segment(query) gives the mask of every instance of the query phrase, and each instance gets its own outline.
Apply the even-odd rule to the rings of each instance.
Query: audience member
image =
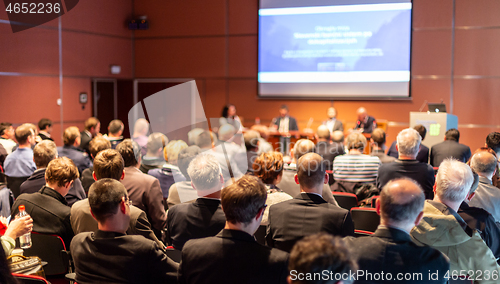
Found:
[[[288,252],[291,250],[296,241],[305,236],[320,232],[326,232],[334,235],[347,236],[354,234],[354,228],[350,213],[349,211],[333,205],[326,202],[321,196],[323,189],[323,185],[328,183],[328,176],[325,171],[325,166],[322,158],[318,154],[312,153],[307,153],[298,160],[297,169],[296,180],[300,185],[301,194],[291,200],[285,201],[271,206],[269,210],[269,223],[266,236],[266,243],[271,247],[275,247]]]
[[[117,119],[114,119],[109,123],[108,128],[108,132],[107,136],[105,133],[104,137],[110,141],[112,149],[116,149],[117,145],[123,141],[124,139],[122,135],[124,129],[124,125],[121,120]]]
[[[266,186],[267,190],[266,209],[262,221],[262,225],[268,225],[268,220],[269,208],[271,205],[292,199],[292,197],[277,187],[281,180],[283,175],[283,169],[284,163],[282,154],[278,152],[269,152],[267,153],[263,153],[257,158],[253,164],[254,175],[260,179]]]
[[[98,136],[101,136],[100,131],[100,122],[97,118],[93,117],[89,117],[85,122],[84,126],[85,130],[81,132],[81,139],[80,148],[82,149],[89,155],[91,154],[89,148],[89,144],[92,139]]]
[[[297,182],[295,178],[297,171],[297,161],[304,155],[308,153],[315,153],[315,146],[313,142],[309,140],[305,139],[299,139],[295,144],[291,154],[293,158],[291,165],[284,165],[283,174],[282,178],[279,184],[279,188],[291,196],[294,197],[298,196],[301,192],[299,183]],[[338,206],[337,202],[334,198],[331,192],[330,188],[328,184],[323,184],[322,198],[327,201],[327,202]]]
[[[253,169],[253,164],[255,160],[259,155],[260,133],[254,130],[247,130],[243,135],[245,146],[246,151],[241,151],[237,153],[234,157],[241,173],[246,173],[253,174],[254,170]]]
[[[445,134],[445,141],[437,144],[431,147],[430,156],[430,164],[434,167],[439,167],[442,161],[447,158],[453,158],[458,160],[464,163],[468,161],[471,156],[471,151],[469,147],[465,145],[459,143],[460,134],[458,130],[453,128],[446,131]]]
[[[124,161],[120,154],[115,150],[109,149],[105,149],[96,154],[94,166],[95,170],[91,173],[95,181],[102,179],[109,178],[119,181],[124,178]],[[84,232],[98,231],[98,223],[91,215],[88,198],[74,204],[71,209],[71,225],[75,235]],[[159,241],[152,230],[146,214],[144,211],[132,205],[130,207],[130,223],[126,233],[129,235],[141,235],[158,243],[159,247],[164,247],[163,243]],[[92,149],[92,143],[97,137],[92,140],[90,148]]]
[[[137,119],[134,125],[134,132],[132,136],[132,140],[139,144],[139,145],[141,149],[141,156],[142,156],[146,155],[147,151],[147,145],[149,129],[149,123],[146,119],[142,118],[138,118],[140,119]]]
[[[299,130],[297,122],[295,118],[290,116],[288,106],[283,104],[280,108],[279,111],[280,115],[272,120],[270,128],[271,126],[275,131],[284,132],[293,131],[297,131]]]
[[[88,200],[92,214],[98,222],[98,231],[78,234],[73,240],[70,248],[75,265],[76,279],[77,283],[176,283],[178,265],[168,258],[164,250],[154,242],[141,236],[127,235],[126,232],[130,222],[131,201],[124,186],[116,180],[107,178],[97,181],[91,186]]]
[[[46,168],[51,161],[58,157],[56,145],[52,140],[45,139],[49,141],[43,140],[36,145],[33,150],[34,155],[33,159],[36,165],[37,169],[26,181],[21,184],[20,189],[20,193],[34,193],[40,191],[46,183],[45,178]],[[70,207],[77,201],[86,198],[86,194],[79,179],[76,179],[65,196],[66,201]]]
[[[94,159],[100,151],[111,149],[111,143],[105,138],[101,136],[97,136],[90,141],[88,148],[89,149],[91,158]],[[83,171],[81,175],[81,182],[85,192],[87,194],[90,187],[95,181],[92,174],[94,170],[93,165]]]
[[[140,152],[140,148],[138,144],[130,139],[126,139],[117,146],[116,150],[120,153],[124,160],[125,166],[124,172],[126,176],[121,181],[127,190],[133,204],[146,213],[151,224],[157,236],[161,235],[161,230],[165,227],[166,221],[166,216],[164,207],[162,202],[163,200],[161,189],[158,179],[143,173],[138,169],[141,161]]]
[[[287,253],[258,244],[253,236],[260,224],[265,207],[266,195],[266,187],[255,177],[246,175],[233,184],[225,188],[221,193],[222,205],[227,220],[223,230],[217,236],[187,241],[182,251],[182,258],[179,269],[179,283],[228,283],[232,284],[241,282],[250,283],[286,283],[288,255]],[[227,273],[229,268],[231,272]]]
[[[18,141],[19,145],[17,149],[7,156],[4,163],[5,174],[7,177],[8,188],[11,189],[15,197],[19,196],[20,192],[20,185],[31,176],[36,169],[36,165],[33,160],[33,153],[32,146],[35,145],[35,140],[36,134],[34,130],[34,125],[26,123],[18,127],[15,132],[16,140]]]
[[[379,168],[377,180],[377,188],[382,189],[391,179],[406,177],[416,181],[424,191],[426,199],[432,199],[434,195],[433,188],[435,181],[434,170],[429,164],[421,163],[416,159],[421,141],[421,137],[417,131],[412,128],[407,128],[400,132],[397,137],[397,147],[399,154],[399,158],[395,161],[388,164],[384,164]]]
[[[386,141],[386,134],[383,129],[379,128],[377,128],[373,130],[373,131],[370,139],[372,148],[371,151],[371,155],[373,156],[377,156],[380,160],[382,164],[390,163],[396,160],[396,158],[389,156],[384,153],[384,149]]]
[[[394,277],[399,273],[406,275],[422,275],[422,278],[405,279],[404,283],[447,283],[448,279],[444,277],[450,267],[447,259],[439,250],[426,246],[418,246],[411,241],[410,230],[422,220],[425,196],[421,188],[415,181],[406,178],[392,179],[386,184],[381,192],[380,197],[376,202],[376,209],[380,216],[380,225],[372,236],[356,238],[347,238],[346,242],[356,258],[361,271],[365,271],[365,275],[357,279],[356,283],[387,283],[387,279],[374,279],[368,275],[377,274],[383,272]],[[437,274],[436,279],[430,279],[429,270]]]
[[[352,256],[345,243],[341,238],[332,236],[325,233],[317,233],[306,237],[295,244],[290,254],[288,284],[319,283],[349,284],[353,283],[353,279],[351,275],[357,271],[357,265],[355,260]],[[328,276],[323,276],[325,270]],[[320,278],[315,276],[321,274]]]
[[[52,126],[52,122],[51,120],[46,118],[42,118],[38,123],[38,125],[39,131],[38,136],[40,140],[48,140],[55,141],[51,138]]]
[[[214,236],[222,230],[226,221],[224,214],[221,207],[220,196],[223,185],[223,177],[217,160],[212,155],[202,154],[194,158],[189,165],[187,170],[193,186],[197,193],[198,197],[195,202],[176,205],[168,209],[167,216],[167,223],[168,241],[175,249],[182,250],[184,245],[188,240]]]
[[[333,162],[336,157],[344,154],[344,150],[342,144],[335,142],[330,142],[331,138],[330,137],[331,133],[329,129],[324,124],[318,127],[316,134],[316,140],[318,141],[315,148],[315,152],[322,156],[325,161],[326,165],[326,170],[331,171],[333,170]]]
[[[345,155],[337,156],[334,161],[333,168],[334,178],[336,182],[343,181],[341,182],[364,183],[375,183],[377,177],[377,173],[381,163],[380,158],[363,154],[364,149],[367,144],[367,139],[360,133],[354,132],[349,134],[346,140],[347,146],[349,152]]]
[[[74,162],[78,169],[80,176],[84,170],[92,166],[92,162],[88,154],[83,151],[79,147],[81,140],[81,135],[78,128],[74,126],[66,128],[63,134],[63,139],[64,147],[58,147],[58,152],[60,157],[66,157],[70,158]]]
[[[157,132],[153,132],[155,133],[150,134],[147,141],[147,150],[146,155],[142,156],[140,168],[139,168],[142,172],[147,174],[149,170],[161,168],[165,162],[165,160],[163,157],[163,151],[164,147],[168,144],[168,138],[164,134]]]
[[[437,249],[447,255],[450,261],[450,275],[457,275],[468,273],[467,271],[474,271],[474,275],[468,276],[477,276],[476,271],[481,271],[482,275],[493,275],[498,274],[498,268],[495,257],[491,251],[482,240],[478,232],[468,227],[464,220],[457,213],[460,205],[466,198],[473,182],[473,176],[469,167],[465,163],[450,159],[445,159],[441,164],[436,178],[436,182],[434,200],[426,200],[423,211],[424,215],[420,223],[411,231],[411,235],[414,242],[419,245],[427,245]],[[497,280],[483,278],[479,283],[497,283]],[[461,270],[466,271],[462,274]]]
[[[366,133],[372,133],[372,132],[377,126],[376,121],[374,117],[368,115],[366,109],[363,107],[361,107],[357,109],[357,120],[356,125],[353,130],[361,130],[361,132]]]
[[[33,231],[40,233],[55,234],[61,237],[68,248],[74,235],[71,227],[70,218],[70,208],[64,198],[73,183],[79,176],[78,171],[73,161],[66,157],[53,159],[48,165],[45,175],[46,184],[40,191],[30,194],[22,194],[17,198],[12,207],[11,219],[20,212],[18,209],[19,205],[24,205],[27,213],[33,218]]]
[[[428,163],[429,161],[429,148],[421,143],[420,146],[416,159],[418,161],[422,163]],[[413,127],[413,129],[414,129],[420,134],[422,142],[425,139],[427,130],[426,130],[425,126],[421,125],[422,124],[418,124]],[[391,146],[387,152],[387,155],[397,158],[398,158],[399,154],[397,149],[396,146],[397,141],[394,141]]]
[[[180,171],[184,177],[186,181],[177,181],[170,187],[167,201],[168,209],[175,205],[183,203],[191,203],[195,201],[198,197],[196,190],[193,187],[187,170],[190,163],[195,157],[201,153],[201,149],[197,146],[190,146],[187,148],[183,149],[179,152],[178,159],[177,163]]]
[[[187,180],[184,176],[183,176],[178,167],[178,156],[180,151],[188,147],[184,141],[180,140],[173,140],[168,143],[165,147],[163,153],[166,163],[160,168],[148,170],[148,174],[158,179],[162,190],[163,197],[164,199],[168,198],[169,194],[169,189],[174,183]]]
[[[273,151],[273,147],[267,140],[269,136],[269,130],[267,126],[258,124],[259,125],[253,125],[250,130],[254,130],[258,132],[259,132],[260,136],[259,141],[258,154],[262,154],[261,153]]]
[[[188,142],[189,146],[197,145],[196,144],[196,142],[198,138],[199,134],[200,134],[205,131],[204,129],[200,128],[194,128],[188,132]]]
[[[337,110],[333,107],[329,107],[327,111],[327,113],[328,119],[322,122],[322,125],[326,126],[330,133],[332,133],[335,131],[344,131],[344,127],[342,122],[336,118],[337,116]]]
[[[496,187],[492,185],[492,179],[497,167],[497,157],[490,153],[485,151],[482,151],[475,154],[471,159],[470,165],[473,171],[479,175],[479,184],[474,196],[472,198],[469,203],[470,206],[481,208],[490,213],[494,218],[496,222],[500,222],[500,190]]]
[[[221,116],[219,120],[219,126],[221,126],[225,124],[229,124],[233,125],[236,129],[241,130],[242,128],[242,123],[239,117],[236,113],[236,109],[235,105],[231,104],[226,104],[223,109]]]
[[[495,220],[492,215],[482,208],[468,206],[469,201],[474,195],[479,183],[479,175],[473,171],[474,181],[467,197],[460,206],[458,213],[471,229],[477,230],[483,240],[492,252],[497,260],[500,258],[500,243],[497,241],[500,237],[500,223],[495,222]]]
[[[497,157],[499,157],[500,153],[500,133],[498,132],[493,132],[489,133],[486,139],[486,147],[490,148],[491,149],[495,152]],[[497,169],[492,179],[492,184],[498,188],[500,188],[500,177],[499,168],[497,165]]]
[[[8,155],[12,153],[17,144],[14,140],[15,139],[15,131],[11,123],[6,122],[2,122],[0,125],[0,143],[4,148],[6,151]]]

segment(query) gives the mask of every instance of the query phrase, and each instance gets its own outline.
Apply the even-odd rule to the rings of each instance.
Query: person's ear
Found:
[[[399,148],[396,142],[396,150],[399,151]]]
[[[124,214],[126,214],[126,209],[127,211],[126,207],[127,207],[125,199],[125,197],[122,197],[122,202],[120,202],[120,207],[119,207],[121,212]]]
[[[123,170],[120,180],[123,180],[125,176],[125,171]]]
[[[92,172],[92,176],[95,182],[96,180],[97,182],[96,174],[95,176],[95,171]]]
[[[328,184],[329,180],[329,174],[327,173],[325,173],[324,182],[324,184]]]
[[[67,182],[65,185],[65,188],[69,188],[73,185],[74,181],[69,181],[71,182]]]
[[[469,194],[467,198],[469,201],[475,196],[475,192],[474,192],[470,194]]]
[[[415,221],[415,226],[419,226],[418,225],[421,221],[423,217],[424,213],[422,210],[417,217]]]
[[[296,173],[294,176],[295,183],[298,184],[299,184],[299,181],[298,176]]]
[[[380,197],[376,199],[376,205],[375,210],[376,208],[376,213],[379,215],[381,215],[380,206]]]
[[[89,209],[91,214],[93,218],[97,221],[97,220],[93,212],[92,211],[91,207],[89,205]]]
[[[289,275],[287,278],[287,282],[288,284],[292,284],[291,276]]]
[[[433,187],[433,191],[435,195],[436,193],[436,186],[437,188],[436,182]]]

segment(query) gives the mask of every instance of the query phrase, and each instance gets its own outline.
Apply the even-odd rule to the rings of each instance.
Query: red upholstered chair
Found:
[[[21,274],[13,273],[14,278],[21,284],[51,284],[47,280],[42,277],[38,276],[26,275]]]
[[[374,233],[380,223],[380,217],[377,213],[375,208],[367,208],[355,207],[351,209],[351,213],[352,219],[354,223],[354,229],[360,231],[370,232]]]
[[[45,234],[34,232],[32,232],[32,247],[24,250],[24,256],[38,256],[43,261],[49,263],[44,266],[45,275],[50,279],[50,276],[60,276],[64,277],[65,274],[72,272],[71,265],[71,257],[69,253],[66,249],[65,245],[61,237],[51,234]]]
[[[358,202],[357,197],[356,195],[352,193],[340,192],[332,192],[332,194],[336,200],[340,207],[349,210],[354,207],[358,207]]]
[[[167,246],[166,248],[166,252],[167,256],[175,262],[180,263],[181,259],[182,252],[181,251],[176,249],[172,246]]]
[[[371,208],[376,208],[376,200],[381,197],[378,195],[375,196],[371,197]]]

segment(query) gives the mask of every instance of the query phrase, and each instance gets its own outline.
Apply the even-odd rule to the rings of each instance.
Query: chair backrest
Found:
[[[332,192],[332,194],[339,205],[341,207],[345,209],[349,210],[354,207],[358,207],[358,202],[357,197],[356,195],[352,193],[342,192]]]
[[[376,208],[376,200],[380,198],[380,196],[378,195],[374,196],[372,196],[371,199],[371,208]]]
[[[18,282],[22,284],[51,284],[47,280],[42,277],[38,276],[26,275],[21,274],[13,273],[14,278],[17,279]]]
[[[380,223],[380,217],[377,213],[375,208],[365,208],[355,207],[351,209],[352,219],[354,223],[354,230],[360,230],[370,232],[375,232],[375,231]]]
[[[170,246],[166,248],[166,252],[167,256],[175,262],[180,264],[182,252],[179,250],[174,249],[173,246]]]
[[[44,268],[45,274],[48,276],[65,274],[69,272],[70,262],[69,252],[67,251],[62,238],[56,235],[32,232],[31,236],[32,240],[32,247],[24,250],[24,256],[38,256],[43,261],[49,263]]]
[[[16,198],[20,195],[20,188],[21,184],[29,178],[29,176],[25,177],[11,177],[7,176],[7,187],[11,190],[14,195],[15,199]]]

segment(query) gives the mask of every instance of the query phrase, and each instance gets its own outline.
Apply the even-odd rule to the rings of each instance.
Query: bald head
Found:
[[[365,108],[363,107],[361,107],[357,109],[357,114],[359,122],[360,121],[364,121],[367,115],[367,112]]]
[[[337,114],[337,112],[335,108],[333,107],[329,107],[327,111],[327,115],[330,119],[335,118],[336,118]]]
[[[491,178],[495,172],[497,165],[497,161],[496,157],[492,154],[486,151],[481,151],[477,153],[472,156],[470,165],[472,169],[473,170],[479,175],[485,177],[492,179]]]
[[[235,127],[230,124],[224,124],[224,125],[220,127],[218,132],[219,140],[226,141],[230,140],[234,135],[236,132]]]
[[[304,155],[298,160],[297,165],[297,175],[301,190],[308,192],[313,191],[317,192],[319,188],[322,192],[323,185],[325,181],[325,166],[323,158],[319,155],[315,153],[309,153]]]
[[[293,149],[294,151],[294,156],[295,160],[299,160],[302,156],[308,153],[313,153],[315,150],[315,144],[311,141],[307,139],[299,139],[295,144]]]
[[[338,131],[334,131],[331,135],[332,141],[338,143],[343,143],[344,141],[344,135],[343,131],[337,130]]]
[[[147,135],[149,128],[149,124],[147,120],[143,118],[139,118],[135,123],[134,128],[134,137],[144,135],[144,136]]]
[[[395,179],[386,184],[382,190],[380,196],[380,213],[383,223],[387,225],[394,225],[398,227],[413,227],[415,222],[423,208],[425,200],[425,196],[423,191],[419,185],[415,181],[408,179]]]
[[[320,126],[319,126],[316,133],[318,137],[318,139],[325,140],[329,140],[330,138],[330,132],[326,125],[322,125]]]

